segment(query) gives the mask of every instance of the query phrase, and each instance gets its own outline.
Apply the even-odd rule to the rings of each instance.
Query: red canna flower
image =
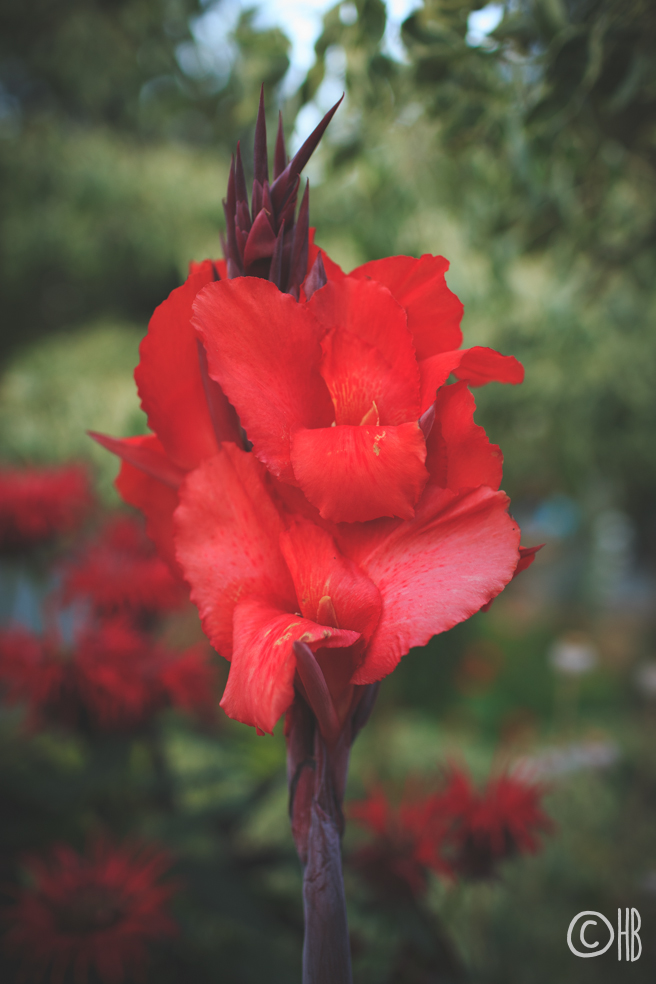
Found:
[[[14,904],[6,908],[3,919],[7,927],[3,940],[4,950],[19,963],[19,982],[40,984],[47,979],[53,984],[61,984],[70,977],[78,984],[98,979],[105,984],[121,984],[125,980],[144,981],[148,959],[148,945],[177,933],[176,925],[166,911],[166,904],[178,887],[160,882],[161,876],[170,868],[171,860],[167,852],[151,847],[112,846],[99,840],[84,857],[65,845],[57,845],[46,859],[32,857],[25,865],[32,884],[17,891]]]
[[[93,498],[88,475],[82,467],[73,465],[64,467],[36,468],[8,468],[0,471],[0,551],[12,552],[29,549],[60,535],[71,533],[79,529],[87,517],[93,502]]]
[[[211,714],[216,672],[207,659],[204,645],[193,647],[182,653],[172,652],[157,644],[122,619],[110,619],[81,627],[72,646],[66,646],[55,631],[39,637],[21,627],[0,632],[0,687],[9,703],[27,705],[30,724],[34,727],[46,722],[71,727],[78,726],[92,730],[129,730],[140,726],[155,712],[168,705],[206,715]]]
[[[133,616],[165,612],[180,607],[187,597],[187,591],[182,583],[174,578],[168,566],[158,555],[152,543],[146,536],[139,522],[129,516],[115,516],[107,521],[95,540],[87,543],[77,557],[62,566],[64,604],[83,597],[91,601],[95,610],[102,615],[123,614]]]

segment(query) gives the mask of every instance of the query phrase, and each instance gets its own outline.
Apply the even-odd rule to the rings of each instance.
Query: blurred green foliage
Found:
[[[6,0],[0,6],[0,292],[4,300],[0,355],[45,333],[107,316],[145,323],[154,307],[184,278],[189,258],[220,254],[219,231],[229,155],[239,138],[250,140],[260,85],[266,83],[268,99],[288,67],[288,41],[279,30],[256,31],[248,11],[239,18],[232,37],[215,56],[191,32],[205,10],[196,0],[161,3],[150,0],[122,0],[118,3],[42,2],[19,4]]]

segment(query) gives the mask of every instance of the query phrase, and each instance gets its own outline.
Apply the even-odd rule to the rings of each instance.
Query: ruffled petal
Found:
[[[439,389],[435,403],[435,419],[427,440],[427,453],[426,466],[431,476],[428,483],[454,491],[485,485],[495,490],[499,488],[502,476],[503,457],[499,447],[490,443],[484,429],[474,423],[475,399],[464,381]]]
[[[444,385],[453,371],[460,366],[463,355],[463,350],[455,350],[439,354],[423,360],[419,364],[421,387],[420,414],[423,414],[435,401],[437,390]]]
[[[273,473],[289,481],[294,481],[290,460],[290,435],[296,428],[329,426],[334,416],[329,394],[319,372],[321,357],[318,325],[305,304],[299,304],[290,295],[282,293],[273,283],[257,278],[242,277],[210,284],[199,293],[194,306],[194,323],[206,347],[210,377],[219,383],[236,409],[257,455]]]
[[[142,406],[148,417],[149,426],[159,437],[167,453],[175,463],[185,470],[193,468],[202,460],[216,453],[217,443],[202,381],[199,363],[197,336],[191,324],[192,306],[198,291],[217,277],[210,260],[199,263],[182,286],[173,291],[155,311],[150,321],[148,332],[140,345],[140,362],[134,374]]]
[[[214,457],[189,474],[180,491],[180,504],[175,515],[177,559],[191,588],[191,598],[198,607],[205,632],[214,647],[228,660],[232,654],[233,610],[241,597],[259,598],[283,610],[294,611],[296,604],[293,585],[279,546],[279,536],[284,526],[267,490],[265,469],[255,457],[226,442]]]
[[[338,541],[341,547],[378,586],[384,603],[381,620],[367,650],[364,663],[353,679],[354,684],[367,684],[380,679],[392,671],[402,656],[415,646],[425,645],[433,635],[443,632],[471,616],[504,588],[514,574],[518,561],[519,529],[507,512],[508,497],[483,486],[461,495],[431,487],[427,489],[417,509],[415,518],[405,523],[382,521],[358,528],[342,527]]]
[[[123,500],[141,511],[145,516],[147,534],[155,544],[160,555],[168,564],[177,577],[181,577],[181,571],[175,556],[173,519],[173,515],[178,503],[178,493],[171,485],[163,483],[130,462],[123,460],[115,484]],[[153,435],[124,439],[126,443],[164,457],[164,450],[159,440]]]
[[[487,347],[476,346],[463,351],[459,367],[454,370],[454,374],[460,379],[464,380],[471,386],[481,386],[491,382],[497,382],[518,385],[524,380],[524,369],[520,362],[513,356],[505,356]]]
[[[505,356],[489,348],[477,346],[470,349],[442,353],[423,360],[419,364],[421,380],[421,413],[425,412],[435,398],[436,390],[446,382],[452,371],[457,378],[465,381],[471,386],[481,386],[493,381],[515,385],[523,382],[524,372],[522,365],[513,356]]]
[[[308,306],[325,332],[321,373],[327,384],[335,407],[337,423],[358,424],[375,403],[381,424],[398,424],[419,417],[419,374],[412,336],[407,324],[406,314],[387,289],[371,280],[359,280],[348,277],[337,282],[330,282],[313,294]]]
[[[346,647],[358,641],[359,633],[323,626],[260,601],[248,600],[237,605],[234,612],[234,650],[229,676],[220,707],[232,718],[255,727],[261,731],[271,733],[278,719],[288,709],[294,698],[294,676],[296,668],[296,658],[293,651],[293,642],[300,639],[313,649],[318,648]]]
[[[177,490],[185,477],[185,471],[174,463],[167,455],[161,443],[158,439],[154,441],[146,439],[156,435],[141,436],[130,438],[115,438],[92,431],[87,431],[90,437],[113,454],[171,488]]]
[[[426,447],[423,434],[416,421],[398,426],[338,426],[311,430],[305,429],[297,430],[292,439],[292,463],[296,480],[311,503],[318,508],[322,517],[337,522],[362,522],[382,516],[397,516],[408,519],[414,515],[414,507],[428,479],[428,473],[425,467]]]
[[[420,259],[404,256],[396,256],[369,262],[353,270],[349,277],[365,278],[369,277],[388,288],[394,297],[407,310],[408,326],[413,335],[418,359],[425,359],[438,353],[458,348],[463,340],[460,327],[463,311],[463,305],[454,293],[447,287],[444,275],[449,268],[449,261],[443,257],[424,254]]]

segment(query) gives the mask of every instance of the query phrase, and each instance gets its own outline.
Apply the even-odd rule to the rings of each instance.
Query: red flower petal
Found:
[[[214,259],[216,260],[190,261],[188,267],[188,275],[190,276],[202,270],[205,263],[210,262],[214,269],[216,276],[212,279],[228,279],[227,264],[226,259]]]
[[[493,381],[515,385],[520,384],[524,378],[524,368],[514,356],[505,356],[487,347],[476,346],[464,351],[459,367],[454,370],[455,375],[460,379],[467,381],[470,386],[481,386]]]
[[[248,600],[238,604],[234,612],[234,651],[228,681],[221,704],[226,713],[232,718],[256,727],[262,731],[271,733],[279,717],[288,709],[294,698],[293,680],[296,668],[296,658],[293,651],[293,642],[300,639],[312,647],[347,647],[360,638],[357,632],[329,628],[271,606],[265,602]]]
[[[205,632],[214,647],[227,659],[231,659],[233,611],[240,598],[261,598],[284,611],[293,611],[296,603],[292,582],[279,548],[279,536],[284,526],[265,485],[266,471],[255,457],[226,442],[215,457],[208,460],[188,476],[180,491],[180,505],[175,514],[177,558],[191,587],[191,597],[198,607]]]
[[[490,443],[483,428],[474,423],[475,400],[464,381],[439,389],[435,403],[435,420],[427,440],[427,455],[426,466],[431,476],[430,483],[454,491],[484,485],[496,490],[501,483],[503,458],[499,447]]]
[[[219,383],[236,409],[258,456],[272,472],[288,481],[294,481],[290,463],[290,434],[299,427],[328,427],[333,419],[333,410],[326,387],[319,374],[321,351],[319,343],[319,327],[305,305],[298,304],[290,295],[281,293],[273,283],[257,278],[241,277],[234,280],[218,282],[205,287],[196,300],[194,321],[207,350],[210,376]]]
[[[364,527],[342,527],[339,537],[341,547],[379,587],[383,601],[381,621],[368,648],[365,661],[352,681],[359,684],[374,682],[392,671],[401,657],[412,647],[426,644],[432,636],[449,629],[478,611],[490,598],[499,593],[512,577],[517,565],[519,530],[507,513],[508,497],[483,486],[463,495],[428,487],[413,520],[403,523],[382,520]]]
[[[419,417],[419,375],[412,337],[403,308],[395,301],[387,289],[369,280],[362,281],[346,278],[336,283],[330,283],[313,294],[308,306],[326,333],[322,342],[323,358],[320,370],[332,397],[337,423],[358,425],[375,404],[379,421],[385,424],[400,424]]]
[[[143,408],[147,414],[149,426],[159,437],[167,453],[177,465],[186,470],[194,467],[202,460],[216,453],[217,442],[205,395],[199,364],[197,338],[191,324],[193,302],[199,290],[217,278],[212,262],[208,260],[198,264],[183,285],[175,290],[155,311],[150,321],[148,332],[140,345],[140,362],[134,374]],[[239,434],[235,431],[232,439],[237,440]]]
[[[379,621],[382,607],[380,594],[376,586],[352,561],[340,554],[332,536],[324,530],[306,521],[294,522],[289,530],[281,535],[281,547],[294,581],[297,596],[303,616],[319,624],[358,631],[362,637],[361,642],[347,650],[319,650],[317,658],[334,705],[342,718],[351,706],[352,678],[361,660],[365,642],[372,636]]]
[[[319,624],[355,630],[368,640],[379,622],[382,603],[378,589],[353,561],[341,555],[332,536],[324,530],[304,520],[294,522],[280,537],[281,548],[291,574],[303,616]],[[335,618],[328,618],[331,612]]]
[[[169,459],[159,440],[155,443],[146,441],[141,435],[135,438],[114,438],[89,430],[88,435],[99,444],[123,460],[139,469],[158,481],[174,489],[178,488],[185,476],[185,472]]]
[[[423,434],[416,421],[396,426],[342,426],[296,431],[292,439],[292,461],[295,477],[307,497],[319,510],[322,517],[337,522],[352,522],[365,521],[382,516],[397,516],[408,519],[414,515],[414,507],[426,483],[428,474],[424,466],[426,447]]]
[[[465,381],[471,386],[481,386],[494,381],[516,385],[522,382],[524,377],[524,368],[513,356],[505,356],[487,347],[476,346],[470,349],[442,353],[421,361],[419,365],[421,380],[421,414],[432,404],[437,389],[444,384],[452,372],[460,379]]]
[[[123,460],[119,474],[115,482],[116,487],[124,501],[140,510],[146,518],[146,528],[148,535],[157,547],[159,553],[176,575],[180,577],[180,569],[176,559],[173,538],[173,514],[178,504],[177,491],[167,484],[163,483],[127,461]],[[125,443],[164,455],[161,443],[153,434],[139,437],[125,439]]]
[[[432,405],[436,397],[437,390],[444,385],[453,371],[460,365],[465,350],[454,350],[433,356],[420,362],[419,367],[421,382],[421,390],[420,411],[421,415]]]
[[[424,359],[438,353],[458,348],[462,341],[462,334],[459,327],[463,311],[463,305],[447,286],[444,275],[449,267],[449,261],[443,257],[425,254],[419,259],[403,256],[398,256],[372,261],[355,269],[349,276],[360,278],[369,277],[387,287],[395,298],[407,311],[408,326],[413,335],[418,359]]]
[[[537,552],[543,548],[544,544],[528,547],[519,546],[519,550],[520,558],[513,576],[514,577],[531,566],[535,559]]]

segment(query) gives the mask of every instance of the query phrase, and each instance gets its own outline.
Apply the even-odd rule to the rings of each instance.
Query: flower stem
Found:
[[[341,857],[341,838],[344,827],[342,808],[348,770],[350,748],[357,733],[366,721],[377,694],[377,684],[357,689],[351,712],[336,741],[327,741],[322,733],[315,715],[303,698],[297,697],[288,714],[286,726],[292,832],[303,868],[303,896],[305,923],[303,954],[303,984],[351,984],[352,979],[349,940]]]
[[[313,806],[308,842],[308,856],[303,879],[303,895],[305,926],[303,953],[303,984],[351,984],[352,978],[348,929],[342,870],[339,831],[333,819],[315,802]]]

